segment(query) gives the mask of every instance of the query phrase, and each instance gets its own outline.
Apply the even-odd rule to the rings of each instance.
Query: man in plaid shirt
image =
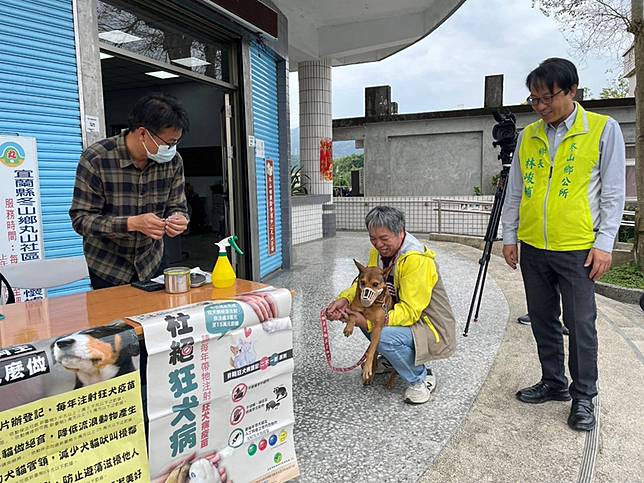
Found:
[[[163,235],[174,237],[185,231],[188,225],[187,205],[184,190],[184,174],[182,158],[176,151],[176,146],[189,126],[188,114],[175,98],[163,95],[151,95],[138,100],[130,113],[128,131],[100,141],[88,147],[81,156],[78,166],[70,215],[74,230],[82,236],[85,256],[88,264],[93,289],[110,287],[148,279],[160,273],[163,253]]]

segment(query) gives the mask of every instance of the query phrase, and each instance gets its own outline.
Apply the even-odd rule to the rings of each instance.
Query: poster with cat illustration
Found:
[[[293,349],[290,290],[271,288],[238,295],[229,300],[213,300],[130,318],[143,326],[147,353],[146,370],[146,410],[149,421],[148,438],[150,471],[155,483],[287,481],[299,476],[293,438],[294,421],[292,391]]]

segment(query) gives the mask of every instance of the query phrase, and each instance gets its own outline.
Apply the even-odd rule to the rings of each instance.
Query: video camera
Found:
[[[505,199],[508,177],[517,142],[516,118],[509,110],[501,109],[492,113],[497,123],[493,128],[492,133],[494,140],[493,147],[501,146],[501,151],[498,157],[502,163],[502,167],[497,183],[496,190],[488,224],[484,238],[485,242],[482,255],[479,261],[480,266],[463,335],[467,337],[474,312],[474,321],[478,321],[480,308],[485,284],[485,280],[491,255],[493,243],[497,240],[498,230],[502,212],[502,207]]]
[[[507,165],[511,163],[512,157],[516,147],[517,138],[516,125],[516,118],[512,112],[505,110],[493,111],[493,115],[497,123],[493,128],[492,135],[494,139],[493,144],[494,147],[501,146],[501,152],[498,157],[498,158],[502,160],[502,164]]]

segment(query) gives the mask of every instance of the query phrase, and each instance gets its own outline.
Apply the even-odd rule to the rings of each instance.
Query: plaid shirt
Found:
[[[85,255],[89,268],[101,278],[113,284],[126,284],[136,279],[143,280],[150,278],[160,267],[163,251],[163,240],[154,240],[139,232],[127,232],[127,217],[148,213],[154,213],[163,219],[178,211],[188,218],[184,186],[184,175],[182,157],[178,154],[170,163],[160,163],[150,160],[142,170],[135,167],[126,146],[125,133],[102,140],[88,147],[81,156],[77,170],[72,204],[69,212],[74,230],[82,236]]]

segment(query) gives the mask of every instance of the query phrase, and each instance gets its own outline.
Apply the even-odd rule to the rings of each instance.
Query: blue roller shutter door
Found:
[[[82,149],[79,95],[72,4],[71,0],[3,0],[0,4],[0,17],[5,25],[0,42],[0,132],[36,137],[37,143],[45,258],[60,258],[82,255],[82,241],[72,229],[68,213],[72,196],[76,168]],[[89,281],[82,281],[49,291],[49,296],[63,295],[89,290]]]
[[[279,128],[278,119],[277,61],[273,53],[265,47],[252,43],[251,48],[251,72],[254,138],[264,141],[266,159],[272,159],[274,163],[275,214],[276,254],[268,255],[268,239],[265,158],[260,158],[256,158],[257,198],[258,214],[260,269],[260,277],[264,277],[282,267],[282,244],[280,190]]]

